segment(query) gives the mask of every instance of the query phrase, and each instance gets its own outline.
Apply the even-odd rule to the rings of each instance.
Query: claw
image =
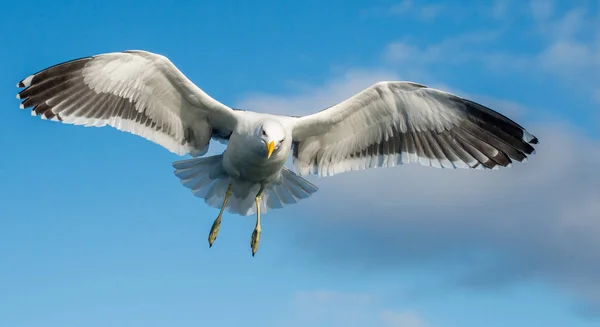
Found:
[[[257,226],[259,227],[255,228],[252,234],[250,245],[252,250],[252,256],[254,257],[258,249],[259,244],[260,240],[260,236],[261,232],[260,226]]]
[[[216,239],[220,228],[221,220],[221,214],[219,214],[219,215],[213,224],[210,231],[208,240],[209,242],[209,248],[212,247],[213,243]]]
[[[231,190],[231,183],[226,191],[224,200],[219,214],[213,223],[213,224],[209,233],[208,242],[209,240],[209,248],[211,248],[213,244],[217,237],[220,227],[222,215],[228,201],[228,200],[232,193]]]
[[[260,218],[260,206],[262,199],[262,193],[264,189],[264,185],[259,191],[255,199],[256,207],[256,225],[252,235],[250,244],[252,249],[252,256],[254,257],[258,249],[258,247],[260,240],[261,229]]]

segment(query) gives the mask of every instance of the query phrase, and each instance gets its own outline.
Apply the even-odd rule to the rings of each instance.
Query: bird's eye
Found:
[[[265,136],[267,135],[265,131],[263,129],[262,131],[262,135]]]

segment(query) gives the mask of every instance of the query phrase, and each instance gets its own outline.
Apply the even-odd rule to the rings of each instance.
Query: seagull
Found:
[[[18,83],[21,109],[30,108],[33,116],[69,124],[100,127],[108,125],[147,139],[178,155],[189,154],[192,158],[173,162],[174,172],[184,186],[210,206],[220,210],[210,230],[208,239],[210,248],[217,237],[224,211],[245,216],[256,214],[256,224],[249,241],[253,257],[257,252],[261,235],[261,214],[310,197],[318,188],[302,176],[329,176],[345,172],[413,163],[440,168],[493,169],[510,166],[513,161],[523,162],[536,151],[531,144],[538,144],[537,138],[511,119],[483,105],[447,92],[409,81],[380,81],[345,100],[321,111],[303,116],[285,116],[232,108],[214,99],[192,82],[166,56],[142,50],[129,50],[94,55],[60,63],[29,76]],[[206,156],[211,139],[227,144],[225,149],[220,155]],[[293,159],[294,172],[284,166],[290,155]]]

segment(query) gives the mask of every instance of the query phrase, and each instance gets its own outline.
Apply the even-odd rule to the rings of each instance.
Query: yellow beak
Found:
[[[275,144],[274,146],[274,141],[272,141],[266,146],[267,152],[267,158],[270,158],[271,155],[274,150]]]

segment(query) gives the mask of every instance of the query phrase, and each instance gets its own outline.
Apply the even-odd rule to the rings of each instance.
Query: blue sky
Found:
[[[475,326],[596,326],[600,317],[600,178],[596,170],[600,162],[600,78],[595,73],[600,67],[600,11],[597,1],[487,1],[483,2],[367,1],[263,1],[256,3],[222,0],[202,3],[157,1],[52,2],[30,1],[5,5],[0,14],[0,103],[5,117],[0,122],[0,178],[3,182],[0,210],[0,326],[22,327],[119,326],[341,326],[466,327]],[[129,49],[142,49],[164,54],[207,93],[225,104],[257,111],[300,114],[321,110],[382,79],[410,80],[446,89],[479,101],[513,117],[541,139],[538,152],[528,163],[495,172],[443,171],[414,166],[351,173],[313,180],[321,190],[310,199],[264,217],[260,251],[253,259],[248,245],[255,219],[225,215],[218,240],[209,250],[206,237],[218,210],[210,209],[179,184],[170,163],[181,158],[146,140],[108,128],[84,128],[44,121],[18,109],[16,82],[47,66],[78,57]],[[223,150],[217,144],[210,153]]]

